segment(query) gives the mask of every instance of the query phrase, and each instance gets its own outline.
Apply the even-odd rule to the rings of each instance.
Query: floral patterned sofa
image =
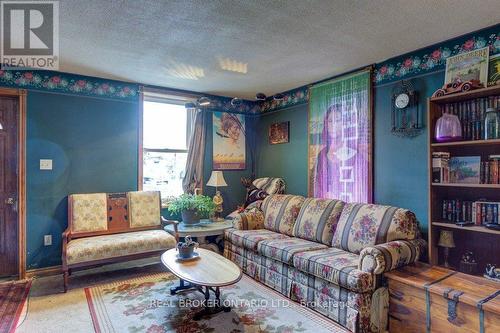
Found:
[[[407,209],[371,204],[349,204],[336,200],[309,198],[293,195],[271,195],[264,200],[260,207],[243,213],[235,218],[232,229],[225,231],[225,256],[239,265],[246,274],[287,296],[329,317],[353,332],[381,332],[386,330],[388,301],[388,291],[382,284],[382,273],[416,261],[427,246],[421,237],[415,215]]]
[[[68,277],[72,271],[120,261],[126,261],[145,257],[158,255],[170,248],[175,248],[177,241],[177,231],[175,237],[162,229],[162,224],[174,224],[174,230],[177,230],[177,221],[164,220],[160,214],[160,193],[156,191],[136,191],[124,193],[107,193],[75,194],[68,196],[68,227],[63,234],[62,262],[64,282],[64,290],[67,291]]]

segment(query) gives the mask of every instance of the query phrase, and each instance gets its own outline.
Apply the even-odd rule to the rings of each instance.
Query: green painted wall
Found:
[[[67,195],[72,193],[129,191],[137,188],[137,103],[55,94],[34,92],[29,91],[27,102],[27,269],[57,265],[61,263],[61,235],[67,226]],[[39,161],[43,158],[53,159],[53,171],[39,171]],[[53,236],[53,245],[43,246],[43,237],[46,233]]]
[[[256,128],[257,144],[258,150],[257,177],[281,177],[285,180],[287,193],[307,195],[307,105],[299,105],[288,109],[262,115],[259,119]],[[284,121],[290,121],[290,142],[284,144],[270,145],[268,139],[268,132],[270,124]]]
[[[415,212],[422,225],[422,230],[427,231],[427,129],[419,136],[413,139],[397,137],[391,134],[391,98],[394,84],[375,87],[374,114],[374,199],[376,203],[392,205],[407,208]],[[257,128],[259,152],[257,177],[271,176],[282,177],[286,180],[287,193],[307,195],[307,105],[301,105],[261,116]],[[413,79],[412,81],[420,95],[420,109],[426,118],[427,111],[426,101],[437,88],[441,86],[444,79],[444,73],[440,72]],[[283,121],[290,121],[290,143],[278,145],[269,145],[267,135],[270,124]]]

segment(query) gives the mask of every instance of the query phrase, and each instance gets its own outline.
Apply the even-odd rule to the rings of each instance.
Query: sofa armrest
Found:
[[[66,265],[66,259],[67,245],[71,239],[71,230],[69,226],[63,233],[62,236],[62,261],[63,269]]]
[[[397,268],[403,266],[416,262],[426,249],[426,242],[422,239],[418,238],[410,241],[402,240],[398,240],[365,248],[361,251],[359,261],[358,268],[363,271],[375,274],[381,274]]]
[[[264,213],[260,209],[256,208],[252,208],[252,209],[242,212],[236,215],[236,216],[233,220],[233,227],[240,230],[249,230],[264,229]]]
[[[173,225],[174,231],[174,236],[177,242],[179,241],[178,227],[179,221],[173,220],[168,220],[161,216],[161,224],[163,228],[167,225]]]

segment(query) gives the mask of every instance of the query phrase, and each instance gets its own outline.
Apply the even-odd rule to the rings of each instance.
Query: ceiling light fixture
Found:
[[[200,97],[197,101],[200,106],[207,106],[211,104],[211,102],[209,98],[205,97]]]
[[[242,100],[236,97],[231,100],[231,105],[234,106],[240,106],[242,104]]]
[[[267,96],[263,93],[257,93],[255,97],[256,100],[262,101],[266,100]]]
[[[273,97],[274,100],[276,101],[280,101],[284,99],[284,95],[280,93],[276,94]]]

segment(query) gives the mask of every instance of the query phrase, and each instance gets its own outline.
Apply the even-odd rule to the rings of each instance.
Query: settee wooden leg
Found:
[[[68,288],[68,275],[69,277],[68,271],[64,271],[63,274],[63,279],[64,289],[64,293],[66,293]]]

